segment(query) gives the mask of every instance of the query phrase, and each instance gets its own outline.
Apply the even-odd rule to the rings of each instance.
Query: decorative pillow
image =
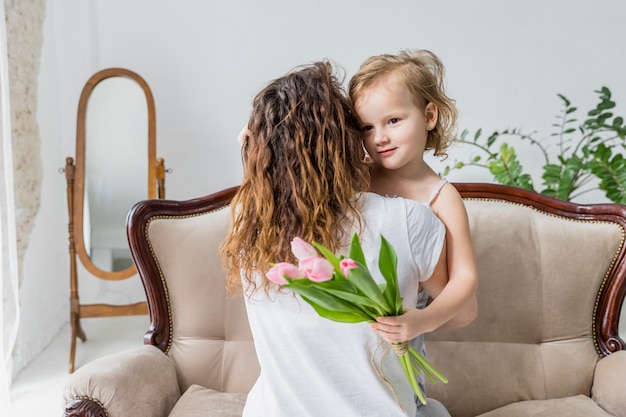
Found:
[[[243,393],[225,393],[206,388],[199,385],[191,385],[183,394],[170,413],[169,417],[241,417],[247,394]]]

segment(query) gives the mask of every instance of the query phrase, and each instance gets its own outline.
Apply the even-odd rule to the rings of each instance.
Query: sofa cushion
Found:
[[[478,417],[552,417],[556,416],[579,417],[611,417],[611,416],[588,397],[583,395],[578,395],[570,397],[546,400],[531,400],[514,403],[477,416]]]
[[[247,395],[242,393],[225,393],[205,388],[199,385],[191,385],[184,393],[176,404],[169,415],[169,417],[239,417],[241,416]]]

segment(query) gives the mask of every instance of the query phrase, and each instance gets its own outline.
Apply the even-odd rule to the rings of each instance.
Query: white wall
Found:
[[[590,2],[523,0],[434,1],[400,0],[327,0],[305,1],[284,0],[174,1],[136,0],[48,0],[41,70],[39,116],[45,174],[41,209],[26,260],[22,293],[23,320],[15,368],[28,363],[68,319],[67,214],[64,177],[57,172],[67,156],[74,156],[76,112],[80,92],[87,78],[100,69],[116,66],[125,67],[142,75],[154,91],[157,113],[157,152],[173,171],[166,182],[168,198],[188,199],[237,184],[241,174],[236,134],[247,119],[252,97],[266,82],[297,65],[328,57],[345,68],[349,77],[367,56],[409,48],[425,48],[436,52],[447,66],[449,91],[461,110],[461,128],[493,130],[508,127],[523,127],[548,134],[560,104],[556,94],[561,92],[583,109],[596,105],[594,90],[606,84],[611,89],[622,114],[626,113],[625,2],[618,0]],[[490,181],[489,174],[465,169],[449,176],[452,181]],[[81,286],[94,287],[93,294],[116,292],[90,278]],[[129,292],[141,298],[141,288],[128,283]],[[457,147],[450,155],[451,160],[469,150]]]

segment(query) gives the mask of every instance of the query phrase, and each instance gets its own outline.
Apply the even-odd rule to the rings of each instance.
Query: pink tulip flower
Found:
[[[320,282],[327,281],[333,278],[334,269],[331,263],[325,258],[317,256],[312,257],[307,257],[299,262],[299,268],[310,281]]]
[[[270,268],[266,274],[267,278],[271,281],[277,284],[282,285],[287,284],[287,280],[284,278],[294,279],[298,279],[306,277],[296,266],[290,263],[286,262],[282,262],[277,264]]]
[[[350,270],[358,267],[358,264],[353,260],[349,258],[345,258],[340,261],[340,269],[343,275],[347,277]]]
[[[292,252],[296,257],[297,259],[301,261],[307,258],[312,257],[317,257],[318,253],[316,249],[310,244],[299,237],[295,237],[291,243],[291,248]]]

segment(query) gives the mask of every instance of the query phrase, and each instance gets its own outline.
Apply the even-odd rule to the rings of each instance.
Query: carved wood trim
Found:
[[[108,413],[102,404],[98,401],[92,398],[86,397],[78,397],[67,403],[64,412],[64,417],[108,417]]]
[[[626,343],[618,336],[618,326],[621,308],[626,296],[626,245],[624,245],[624,232],[626,228],[626,206],[612,203],[592,204],[579,204],[563,201],[524,189],[497,184],[475,183],[453,183],[463,198],[490,199],[502,200],[529,206],[546,213],[571,219],[586,221],[600,221],[614,223],[620,226],[622,230],[622,244],[613,262],[597,295],[593,321],[594,342],[599,354],[603,356],[619,350],[626,350]]]

